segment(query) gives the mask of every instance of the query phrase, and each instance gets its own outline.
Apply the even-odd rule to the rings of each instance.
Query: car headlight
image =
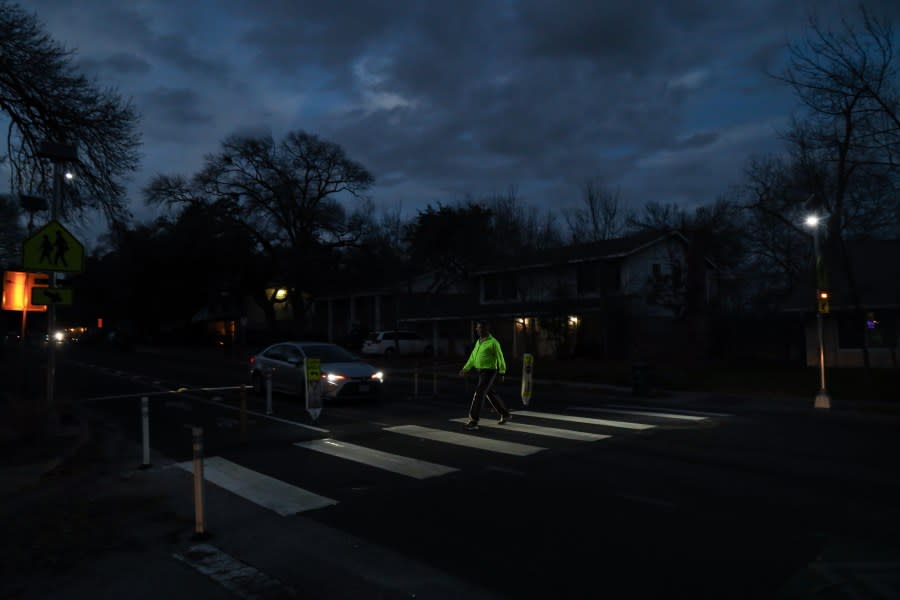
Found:
[[[383,382],[384,374],[382,371],[378,371],[371,376],[371,379],[376,380],[380,382]]]
[[[330,383],[335,384],[346,379],[345,376],[339,374],[333,373],[329,373],[325,374],[326,380]]]
[[[58,342],[62,342],[65,338],[65,333],[61,331],[58,331],[54,333],[54,339]]]

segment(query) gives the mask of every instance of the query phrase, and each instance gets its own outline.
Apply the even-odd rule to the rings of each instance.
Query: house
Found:
[[[362,343],[361,336],[373,331],[400,328],[416,328],[430,343],[438,355],[458,354],[464,351],[465,341],[461,341],[466,333],[460,326],[457,332],[453,327],[447,328],[446,322],[453,319],[435,319],[424,325],[414,326],[414,317],[423,313],[430,315],[449,314],[473,304],[473,294],[467,281],[456,281],[436,288],[436,276],[432,273],[427,273],[369,289],[361,289],[348,292],[324,294],[315,299],[312,310],[312,321],[317,324],[316,337],[355,348]],[[468,313],[470,308],[464,308],[461,313]]]
[[[681,318],[685,312],[689,241],[681,233],[675,231],[663,233],[641,233],[620,238],[559,248],[486,266],[472,274],[469,299],[452,302],[417,303],[397,318],[407,324],[440,326],[443,332],[462,332],[464,342],[470,339],[474,320],[486,319],[491,322],[493,333],[513,357],[529,352],[541,356],[583,354],[622,359],[657,359],[664,355],[685,357],[691,350],[702,352],[705,344],[702,332],[698,333],[693,320]],[[708,302],[715,293],[714,265],[704,259],[703,296]]]
[[[646,232],[620,238],[541,251],[533,255],[486,264],[467,277],[441,285],[435,273],[427,273],[369,289],[359,289],[323,294],[312,299],[308,316],[309,335],[355,348],[369,331],[400,328],[413,329],[425,337],[439,356],[464,356],[471,347],[475,320],[487,320],[509,356],[515,358],[527,352],[540,356],[588,355],[616,359],[686,358],[706,351],[707,343],[703,320],[685,317],[688,281],[697,281],[697,277],[688,277],[689,242],[680,232]],[[707,303],[715,294],[715,266],[704,258],[700,295]]]
[[[859,299],[859,312],[845,275],[836,267],[834,258],[826,262],[829,283],[827,312],[822,315],[822,339],[826,367],[859,367],[864,365],[863,348],[868,348],[870,366],[898,368],[898,324],[900,308],[900,239],[893,240],[845,241],[848,260],[853,272]],[[818,308],[817,290],[813,286],[812,266],[809,279],[799,284],[785,304],[785,312],[800,315],[803,320],[806,344],[806,365],[819,366],[819,345],[817,316]]]

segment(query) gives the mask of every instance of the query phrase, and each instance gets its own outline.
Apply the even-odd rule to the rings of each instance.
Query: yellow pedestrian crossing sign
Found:
[[[26,271],[49,271],[75,273],[81,273],[84,269],[84,247],[77,239],[56,220],[52,220],[34,234],[25,240],[23,247],[23,266]]]

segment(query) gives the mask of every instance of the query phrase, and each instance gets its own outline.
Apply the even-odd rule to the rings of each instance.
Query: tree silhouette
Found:
[[[277,143],[270,137],[232,136],[225,140],[220,151],[207,157],[204,167],[189,180],[179,176],[158,176],[145,190],[145,202],[152,204],[165,204],[181,210],[194,206],[204,206],[247,231],[269,261],[270,272],[278,274],[287,285],[296,317],[302,322],[309,298],[302,290],[331,276],[333,250],[359,244],[372,222],[363,210],[348,211],[340,201],[345,198],[360,199],[374,181],[373,176],[360,164],[350,159],[339,145],[302,131],[287,133],[283,140]],[[262,304],[268,315],[271,307]]]
[[[52,193],[52,163],[37,156],[41,143],[47,141],[77,145],[79,156],[79,176],[67,186],[67,200],[60,208],[62,214],[80,215],[86,209],[100,209],[110,222],[126,220],[131,216],[123,200],[125,190],[119,179],[137,166],[140,140],[136,127],[138,117],[134,108],[112,89],[102,90],[75,71],[72,62],[74,52],[65,50],[45,33],[36,17],[25,12],[17,5],[6,0],[0,0],[0,111],[8,117],[7,151],[12,173],[12,189],[49,197]]]

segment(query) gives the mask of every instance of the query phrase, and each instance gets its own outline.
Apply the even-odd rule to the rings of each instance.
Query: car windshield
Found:
[[[327,344],[315,344],[311,345],[304,345],[302,348],[307,357],[315,357],[320,359],[322,363],[333,362],[350,362],[359,360],[356,356],[340,347],[335,345]]]
[[[377,333],[370,333],[366,340],[375,343],[377,343],[379,334]]]

